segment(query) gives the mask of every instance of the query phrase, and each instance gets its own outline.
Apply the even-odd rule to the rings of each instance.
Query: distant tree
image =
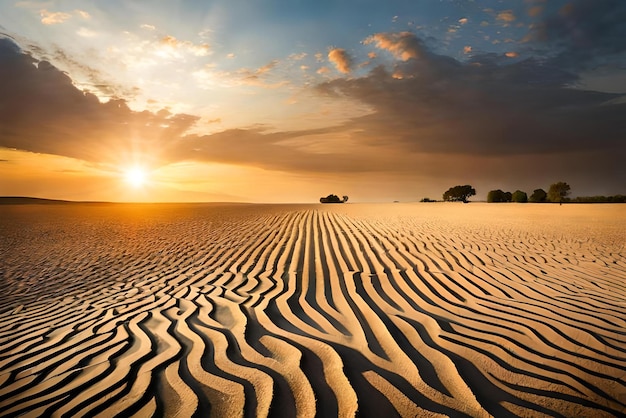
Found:
[[[495,190],[491,190],[488,194],[487,197],[487,202],[492,203],[506,202],[506,197],[505,192],[499,189]]]
[[[547,197],[547,193],[542,189],[535,189],[529,199],[530,202],[537,203],[541,203],[546,202]]]
[[[347,202],[348,198],[348,196],[343,196],[343,200],[336,195],[332,194],[331,194],[326,197],[321,197],[320,199],[320,203],[343,203]]]
[[[433,200],[427,197],[425,197],[421,199],[420,202],[436,202],[436,200]]]
[[[487,194],[487,202],[491,203],[510,202],[513,197],[513,195],[509,192],[503,192],[503,191],[499,189],[497,190],[493,190],[488,193]]]
[[[516,190],[512,195],[512,201],[518,203],[525,203],[528,201],[528,197],[526,193],[520,190]]]
[[[468,185],[459,185],[451,188],[446,191],[443,195],[443,201],[458,201],[467,202],[467,199],[471,196],[476,195],[476,191],[472,186]]]
[[[599,195],[597,196],[580,196],[572,199],[569,201],[576,203],[626,203],[626,196],[622,195],[606,196]]]
[[[561,204],[564,200],[569,194],[571,188],[567,183],[563,182],[558,182],[551,185],[548,192],[548,199],[552,202],[557,202]]]

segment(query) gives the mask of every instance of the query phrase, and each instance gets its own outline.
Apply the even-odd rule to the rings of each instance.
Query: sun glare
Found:
[[[125,173],[125,180],[132,186],[137,188],[143,186],[147,180],[147,176],[146,171],[139,167],[134,167],[129,169]]]

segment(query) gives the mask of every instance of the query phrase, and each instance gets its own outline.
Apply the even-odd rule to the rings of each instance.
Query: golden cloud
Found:
[[[402,32],[398,33],[378,33],[367,38],[364,42],[365,45],[374,43],[378,48],[386,50],[392,53],[397,58],[403,61],[407,61],[411,59],[421,58],[424,53],[424,48],[419,39],[412,32]]]
[[[329,61],[334,64],[337,70],[345,74],[350,73],[352,64],[351,58],[345,50],[340,48],[334,48],[329,51],[328,56]]]
[[[496,19],[500,21],[502,21],[508,23],[512,22],[516,20],[516,16],[514,14],[512,10],[506,10],[497,14]]]
[[[62,23],[70,19],[72,14],[61,12],[51,12],[44,9],[40,10],[41,22],[46,25],[50,25]]]
[[[171,35],[167,35],[161,39],[160,43],[165,46],[173,50],[182,50],[186,52],[199,57],[202,56],[206,56],[210,54],[210,47],[207,43],[199,44],[195,44],[190,41],[181,41]]]

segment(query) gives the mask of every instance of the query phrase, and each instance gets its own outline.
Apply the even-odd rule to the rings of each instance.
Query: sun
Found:
[[[136,188],[142,187],[146,184],[147,180],[147,173],[143,168],[139,167],[133,167],[125,171],[124,176],[126,181],[131,185]]]

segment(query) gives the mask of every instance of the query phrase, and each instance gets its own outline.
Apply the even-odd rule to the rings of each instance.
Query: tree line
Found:
[[[513,193],[503,191],[499,189],[490,191],[487,196],[487,202],[491,203],[504,202],[509,202],[524,203],[528,202],[537,203],[551,202],[560,203],[567,201],[567,197],[570,193],[571,187],[566,182],[558,182],[551,185],[548,192],[542,189],[535,189],[529,198],[526,192],[517,190]]]
[[[547,193],[544,189],[535,189],[530,197],[522,190],[517,190],[513,193],[503,191],[499,189],[490,191],[487,196],[487,202],[491,203],[500,202],[511,202],[524,203],[528,202],[535,203],[544,203],[548,202],[555,203],[626,203],[626,196],[622,195],[606,196],[588,196],[569,198],[571,187],[566,182],[558,182],[551,185]]]
[[[550,185],[548,192],[542,189],[535,189],[529,197],[525,191],[517,190],[513,193],[499,189],[490,191],[487,195],[487,202],[492,203],[500,202],[533,203],[545,203],[549,202],[562,204],[566,202],[573,203],[626,203],[626,196],[622,195],[606,196],[593,196],[570,198],[571,186],[565,182],[560,181]],[[476,195],[476,190],[470,185],[458,185],[448,189],[443,195],[443,201],[458,201],[467,203],[469,197]],[[436,202],[429,198],[423,198],[420,202]]]

